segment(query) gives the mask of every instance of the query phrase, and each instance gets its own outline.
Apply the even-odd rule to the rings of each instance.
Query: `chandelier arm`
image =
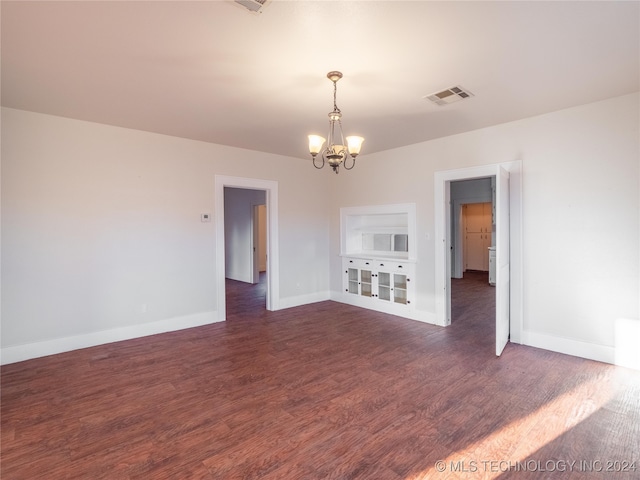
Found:
[[[313,164],[316,169],[321,169],[323,168],[325,164],[324,153],[321,155],[322,163],[319,167],[316,163],[316,156],[313,156],[312,159]]]
[[[347,165],[347,160],[345,157],[345,160],[343,162],[343,166],[346,170],[350,170],[354,168],[356,160],[356,157],[352,156],[351,155],[352,160],[352,164],[349,168]],[[346,157],[346,153],[345,156]]]

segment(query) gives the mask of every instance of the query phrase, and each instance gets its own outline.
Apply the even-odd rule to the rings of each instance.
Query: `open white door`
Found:
[[[509,339],[510,319],[510,248],[509,233],[510,229],[509,210],[509,172],[499,165],[496,177],[496,281],[496,355],[500,356]]]

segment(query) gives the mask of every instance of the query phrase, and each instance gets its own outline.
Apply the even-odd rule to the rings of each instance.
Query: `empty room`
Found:
[[[1,158],[0,477],[4,479],[371,479],[640,478],[640,1],[536,2],[326,1],[1,1]]]

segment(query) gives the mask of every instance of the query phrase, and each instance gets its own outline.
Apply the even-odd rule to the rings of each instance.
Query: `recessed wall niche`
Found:
[[[415,204],[394,204],[392,205],[383,205],[341,208],[341,254],[350,256],[357,255],[373,256],[377,258],[386,258],[415,260]]]

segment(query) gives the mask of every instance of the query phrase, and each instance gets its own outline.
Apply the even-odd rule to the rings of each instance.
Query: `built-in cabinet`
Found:
[[[403,305],[410,305],[413,297],[413,285],[412,280],[414,269],[414,263],[368,258],[344,257],[343,262],[345,279],[344,280],[345,290],[347,294],[370,298],[382,302]]]
[[[414,307],[415,278],[415,204],[399,204],[361,207],[350,207],[341,209],[341,251],[343,270],[343,298],[346,302],[365,307],[399,314]]]

